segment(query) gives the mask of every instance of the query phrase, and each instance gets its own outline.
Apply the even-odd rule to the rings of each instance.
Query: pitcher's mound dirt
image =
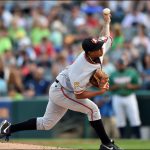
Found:
[[[7,149],[15,150],[18,149],[22,150],[20,149],[27,150],[31,149],[32,150],[32,149],[37,150],[52,150],[50,149],[55,150],[66,150],[63,148],[51,147],[45,146],[33,145],[27,144],[13,143],[0,143],[0,149],[4,149],[2,150]]]

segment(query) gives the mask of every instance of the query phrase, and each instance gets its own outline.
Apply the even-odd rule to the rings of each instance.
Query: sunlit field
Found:
[[[40,145],[56,147],[68,148],[79,149],[87,150],[89,149],[94,150],[99,148],[100,143],[98,139],[21,139],[17,140],[13,139],[15,140],[11,140],[11,142],[20,143],[24,143]],[[118,145],[125,150],[129,150],[133,149],[137,150],[139,149],[141,150],[150,149],[150,140],[137,140],[131,139],[133,140],[116,140],[116,144]]]

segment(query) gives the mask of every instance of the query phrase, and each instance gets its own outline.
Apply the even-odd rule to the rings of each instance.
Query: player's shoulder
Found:
[[[84,51],[82,52],[76,57],[74,61],[71,65],[71,66],[75,66],[80,65],[83,63],[84,63],[85,56],[85,52]]]
[[[78,54],[76,58],[84,57],[85,53],[83,50],[82,52]]]
[[[82,52],[77,55],[76,54],[75,61],[76,61],[81,58],[84,57],[85,53],[83,50]]]
[[[128,66],[127,71],[133,72],[137,72],[135,68],[131,67],[129,67]]]

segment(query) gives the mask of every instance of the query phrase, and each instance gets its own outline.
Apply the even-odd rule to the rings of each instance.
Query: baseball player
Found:
[[[59,120],[64,116],[68,109],[86,114],[91,125],[95,130],[99,137],[101,141],[100,149],[113,150],[119,150],[120,148],[115,145],[113,140],[108,137],[103,126],[100,113],[98,108],[96,104],[89,99],[90,98],[104,93],[108,90],[109,86],[108,85],[96,91],[90,91],[86,88],[90,87],[89,80],[92,74],[95,70],[100,68],[102,63],[104,54],[106,53],[111,45],[112,40],[110,36],[110,20],[111,22],[110,16],[112,15],[103,15],[105,25],[103,29],[103,37],[99,37],[98,39],[90,37],[82,41],[82,47],[84,51],[79,55],[72,65],[65,68],[56,78],[55,82],[51,86],[49,92],[49,100],[44,116],[42,117],[33,118],[21,123],[11,125],[7,120],[3,121],[0,126],[0,136],[8,138],[11,134],[18,131],[29,130],[49,130],[54,127]]]
[[[136,96],[134,91],[140,87],[140,80],[139,76],[137,72],[134,68],[127,67],[127,65],[124,59],[120,58],[116,63],[117,70],[113,73],[111,74],[110,79],[110,88],[112,91],[113,97],[112,95],[113,103],[113,107],[115,112],[117,123],[118,129],[119,127],[120,134],[122,138],[126,138],[125,132],[126,122],[126,115],[129,120],[129,122],[132,128],[132,132],[136,138],[140,138],[140,127],[141,123],[140,119],[138,106]]]

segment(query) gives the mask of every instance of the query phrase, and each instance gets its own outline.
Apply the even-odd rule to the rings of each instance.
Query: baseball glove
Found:
[[[90,78],[90,80],[89,80],[92,85],[98,88],[102,89],[103,88],[108,90],[109,88],[109,84],[108,80],[109,82],[109,77],[108,76],[105,72],[100,69],[95,70],[94,72]]]

